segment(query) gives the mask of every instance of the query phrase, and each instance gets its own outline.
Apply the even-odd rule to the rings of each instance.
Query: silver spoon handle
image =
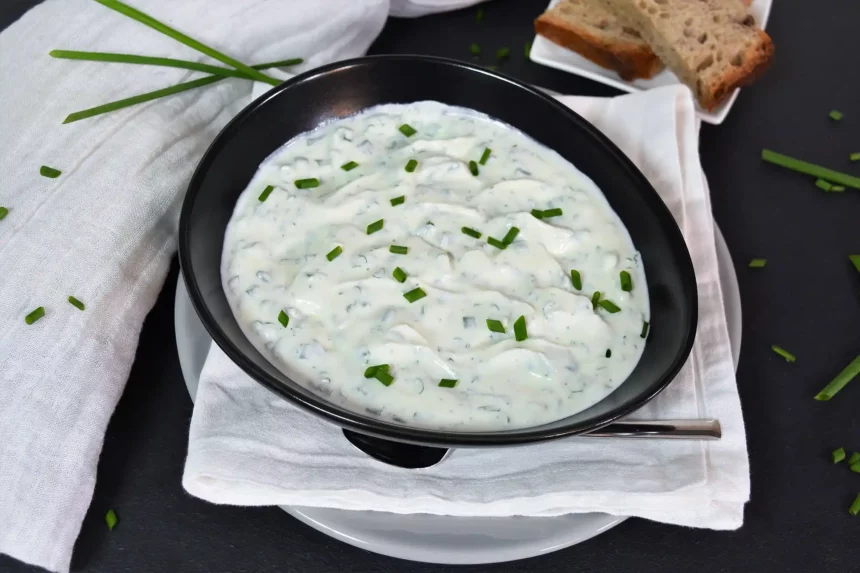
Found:
[[[615,437],[648,439],[689,439],[720,440],[722,432],[719,421],[715,419],[689,419],[687,420],[646,420],[640,421],[628,420],[615,422],[589,433],[583,434],[579,437]]]

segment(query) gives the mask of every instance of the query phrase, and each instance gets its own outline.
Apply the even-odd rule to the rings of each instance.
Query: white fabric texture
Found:
[[[635,441],[620,439],[568,439],[510,449],[459,449],[435,467],[410,471],[381,463],[357,451],[343,437],[339,429],[296,408],[247,377],[213,344],[202,373],[193,413],[183,485],[189,493],[215,503],[249,505],[295,505],[395,512],[476,516],[555,515],[579,512],[600,512],[641,517],[668,523],[717,529],[737,529],[742,523],[744,505],[749,496],[749,469],[742,415],[737,391],[720,284],[709,195],[698,157],[698,124],[689,90],[676,86],[610,99],[567,97],[559,98],[602,130],[632,159],[656,188],[682,229],[694,262],[699,292],[700,320],[694,349],[687,364],[667,389],[634,416],[640,419],[657,419],[717,417],[723,425],[723,439],[718,442],[676,441]]]
[[[223,125],[250,101],[252,83],[232,78],[202,89],[63,126],[62,122],[68,113],[202,76],[179,69],[56,60],[47,55],[53,49],[129,52],[214,62],[161,34],[89,0],[49,0],[34,8],[0,35],[0,204],[10,211],[0,223],[0,505],[0,552],[54,571],[68,571],[75,539],[91,499],[105,430],[126,381],[135,354],[139,330],[163,283],[175,245],[175,229],[184,189],[198,160]],[[249,64],[302,56],[308,61],[299,70],[364,53],[378,34],[388,14],[389,0],[180,0],[130,0],[138,8]],[[47,315],[30,327],[25,324],[24,315],[43,305]],[[63,171],[58,179],[38,175],[42,163]],[[65,301],[70,294],[86,303],[83,313]]]

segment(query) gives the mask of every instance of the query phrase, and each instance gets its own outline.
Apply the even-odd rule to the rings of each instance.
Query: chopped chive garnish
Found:
[[[831,185],[829,192],[843,192],[845,191],[845,187],[841,185]]]
[[[542,218],[548,218],[553,217],[560,216],[564,213],[561,208],[555,208],[542,211]]]
[[[109,509],[105,516],[105,520],[106,524],[110,531],[114,529],[118,522],[118,517],[113,509]]]
[[[368,225],[366,230],[366,234],[370,235],[382,229],[384,225],[384,218],[374,222]]]
[[[484,17],[484,9],[481,7],[479,7],[476,12],[476,23],[481,23]]]
[[[506,47],[504,47],[497,50],[496,55],[497,60],[501,61],[506,59],[508,58],[510,53],[510,49]]]
[[[493,237],[488,237],[487,242],[491,245],[499,249],[503,250],[507,248],[507,244]]]
[[[832,186],[828,181],[818,178],[815,183],[816,187],[817,187],[827,192],[831,191]]]
[[[482,237],[482,233],[468,227],[462,227],[461,232],[476,239],[480,239]]]
[[[530,213],[534,217],[538,219],[542,219],[543,217],[543,211],[541,210],[536,209],[532,209]]]
[[[406,246],[391,245],[389,248],[389,251],[394,254],[404,255],[408,253],[408,247]]]
[[[392,198],[389,203],[393,206],[397,206],[403,204],[405,201],[405,196],[401,196],[393,198]]]
[[[398,129],[404,136],[409,137],[413,136],[417,131],[413,127],[408,124],[403,123]]]
[[[364,375],[365,378],[374,378],[379,371],[383,371],[388,372],[390,367],[388,364],[382,364],[378,365],[374,365],[370,366],[365,370]]]
[[[502,240],[503,243],[507,245],[511,244],[519,233],[521,231],[516,227],[511,227],[505,236]]]
[[[784,358],[787,362],[792,363],[796,361],[796,356],[792,354],[784,349],[776,345],[772,345],[772,350],[779,355]]]
[[[480,46],[476,43],[472,43],[470,46],[470,52],[472,56],[479,56],[481,52]]]
[[[304,179],[295,180],[295,186],[299,189],[305,189],[316,188],[321,184],[317,178],[308,178]]]
[[[860,373],[860,355],[859,355],[823,389],[814,398],[819,401],[828,401],[848,384],[854,378]]]
[[[849,469],[853,472],[856,473],[860,473],[860,462],[856,462],[853,464],[849,465]]]
[[[405,171],[410,173],[414,172],[418,164],[418,161],[414,159],[410,159],[405,166]]]
[[[849,509],[849,513],[853,516],[857,516],[860,512],[860,493],[858,493],[856,497],[852,503]]]
[[[31,325],[40,319],[45,315],[45,308],[40,306],[25,316],[25,322],[27,325]]]
[[[833,464],[837,464],[841,462],[846,458],[846,454],[844,448],[840,447],[832,452]]]
[[[336,258],[341,254],[342,254],[342,248],[341,246],[337,246],[329,252],[326,256],[327,260],[330,262],[334,260]]]
[[[396,267],[393,271],[393,276],[398,282],[403,283],[408,277],[407,273],[400,268],[401,267]]]
[[[582,290],[582,281],[580,272],[577,270],[571,270],[570,273],[571,282],[573,286],[576,290]]]
[[[4,219],[9,212],[8,208],[0,206],[0,220]]]
[[[848,465],[853,465],[859,463],[860,463],[860,453],[856,452],[853,452],[851,456],[848,459]]]
[[[520,316],[514,323],[513,327],[516,341],[523,341],[527,339],[528,335],[526,325],[526,320],[524,316]]]
[[[407,292],[402,295],[405,297],[408,302],[413,303],[425,297],[426,293],[419,287]]]
[[[598,305],[608,312],[612,314],[619,312],[621,309],[616,304],[611,301],[607,299],[599,300]]]
[[[529,41],[525,43],[524,48],[524,54],[527,59],[530,57],[530,52],[532,45],[532,43],[533,42]]]
[[[487,319],[486,321],[488,329],[492,332],[501,333],[503,334],[506,333],[506,329],[501,321],[493,319]]]
[[[470,173],[474,176],[478,176],[479,174],[479,169],[477,164],[474,160],[470,160],[468,164],[468,166]]]
[[[596,310],[600,300],[601,294],[599,291],[595,291],[592,296],[591,301],[594,310]]]
[[[288,326],[290,318],[289,317],[285,311],[281,310],[278,316],[278,320],[281,325],[285,328]]]
[[[383,370],[384,369],[380,369],[375,373],[374,378],[386,386],[390,386],[393,381],[394,381],[394,377],[389,373],[387,369]]]
[[[80,310],[83,311],[85,310],[85,304],[73,296],[69,296],[67,300],[71,304]]]
[[[260,202],[264,202],[267,199],[274,189],[274,186],[270,185],[263,190],[263,191],[258,198]]]
[[[831,110],[828,115],[831,119],[835,121],[840,121],[843,119],[843,115],[840,111],[836,110]]]
[[[620,273],[620,277],[621,289],[626,292],[631,292],[633,287],[632,280],[630,273],[623,269]]]
[[[765,267],[767,263],[767,259],[761,258],[753,258],[749,263],[749,268],[761,268]]]
[[[605,353],[605,357],[608,358],[610,358],[612,354],[611,349],[607,349]]]
[[[480,165],[485,165],[488,160],[490,157],[492,152],[490,148],[485,148],[479,161]]]
[[[359,164],[354,161],[349,161],[341,166],[340,168],[345,171],[350,171],[355,168],[359,166]]]
[[[40,167],[40,175],[49,178],[56,178],[60,176],[62,172],[58,170],[44,165]]]
[[[641,329],[640,337],[644,339],[647,337],[649,330],[649,323],[647,322],[643,322],[642,331]]]
[[[851,175],[839,172],[810,163],[777,153],[767,149],[763,149],[761,156],[763,160],[800,173],[827,180],[833,184],[838,184],[856,189],[860,189],[860,177],[856,177]]]
[[[850,261],[858,272],[860,272],[860,254],[856,254],[858,255],[849,255],[849,259]]]
[[[852,162],[860,161],[860,152],[854,152],[849,155],[849,160]]]
[[[459,380],[453,379],[441,379],[438,385],[439,387],[450,388],[454,388]]]

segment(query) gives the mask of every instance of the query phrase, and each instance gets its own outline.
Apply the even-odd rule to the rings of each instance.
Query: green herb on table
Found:
[[[596,310],[600,300],[601,295],[600,291],[595,291],[592,296],[591,301],[594,310]]]
[[[388,370],[379,369],[375,374],[374,378],[386,386],[390,386],[393,381],[394,381],[394,377],[390,374]]]
[[[816,395],[814,399],[820,401],[828,401],[848,384],[854,378],[860,373],[860,354],[855,359]]]
[[[642,329],[640,334],[640,338],[644,339],[647,337],[649,330],[649,322],[643,322],[643,324]]]
[[[860,493],[858,493],[856,498],[852,503],[849,509],[849,513],[853,516],[857,516],[860,512]]]
[[[611,349],[607,349],[605,353],[605,357],[608,358],[610,358],[612,354]]]
[[[480,166],[481,165],[485,165],[490,157],[492,152],[490,148],[485,148],[479,161]]]
[[[516,341],[523,341],[527,339],[528,335],[526,325],[526,320],[524,316],[520,316],[514,323],[513,327]]]
[[[281,310],[278,316],[278,322],[285,328],[288,326],[290,318],[284,310]]]
[[[845,187],[841,185],[831,185],[829,191],[830,192],[843,192],[845,191]]]
[[[111,532],[115,528],[118,522],[118,518],[117,515],[113,509],[109,509],[105,515],[105,521],[108,528]]]
[[[25,316],[25,322],[27,325],[31,325],[40,319],[45,315],[45,311],[44,307],[40,306]]]
[[[498,49],[496,53],[496,57],[498,61],[506,60],[509,56],[510,52],[510,48],[504,47],[499,49]]]
[[[401,196],[393,198],[392,198],[389,203],[393,206],[398,206],[404,203],[405,201],[405,196]]]
[[[364,375],[365,378],[374,378],[379,371],[383,371],[388,372],[390,367],[388,364],[382,364],[370,366],[365,370]]]
[[[263,190],[263,191],[258,198],[259,202],[265,202],[274,189],[274,186],[270,185]]]
[[[293,181],[297,189],[309,189],[318,187],[320,185],[320,181],[316,178],[307,178]]]
[[[476,17],[475,15],[476,23],[481,23],[484,18],[485,13],[483,8],[479,7],[476,12]]]
[[[853,464],[849,465],[850,472],[851,471],[855,473],[860,473],[860,462],[856,462]]]
[[[818,178],[815,183],[816,187],[817,187],[827,192],[831,191],[832,186],[828,181]]]
[[[753,258],[749,263],[749,268],[764,268],[767,263],[767,259],[763,258]]]
[[[851,456],[848,458],[848,462],[847,462],[849,466],[855,464],[860,463],[860,452],[853,452]]]
[[[462,233],[467,235],[476,239],[480,239],[482,237],[482,233],[468,227],[462,227],[461,230]]]
[[[413,303],[425,297],[426,293],[419,287],[407,292],[403,295],[409,303]]]
[[[85,309],[85,304],[81,301],[73,296],[69,296],[67,300],[72,305],[79,309],[80,311],[84,311]]]
[[[490,245],[495,247],[501,250],[503,250],[507,248],[507,244],[500,240],[493,237],[488,237],[487,241]]]
[[[509,245],[513,242],[519,233],[520,232],[519,228],[515,227],[511,227],[503,238],[502,241],[504,244]]]
[[[841,462],[846,458],[846,454],[844,448],[840,447],[832,452],[832,459],[834,464],[837,464]]]
[[[620,271],[620,276],[621,290],[627,292],[631,292],[633,288],[632,279],[630,273],[625,270]]]
[[[478,176],[479,174],[479,170],[478,165],[474,160],[470,160],[468,163],[468,168],[470,172],[473,176]]]
[[[493,319],[487,319],[486,322],[488,329],[492,332],[504,334],[506,333],[506,329],[501,321]]]
[[[439,387],[450,388],[454,388],[459,380],[453,379],[441,379],[438,385]]]
[[[391,245],[389,248],[389,251],[394,254],[402,255],[406,255],[408,252],[408,247],[406,246]]]
[[[396,267],[393,271],[392,275],[399,283],[404,283],[408,277],[407,273],[400,268],[401,267]]]
[[[843,115],[840,111],[836,110],[832,110],[828,114],[830,118],[831,119],[835,121],[840,121],[843,119]]]
[[[598,305],[608,312],[612,314],[620,312],[621,308],[611,301],[607,299],[599,300]]]
[[[366,235],[370,235],[379,231],[383,228],[384,224],[384,218],[374,222],[368,225],[366,229]]]
[[[801,173],[826,180],[833,184],[838,184],[856,189],[860,189],[860,177],[856,177],[851,175],[839,172],[778,153],[767,149],[763,149],[761,156],[764,161]]]
[[[581,273],[577,270],[571,270],[570,275],[572,286],[577,290],[582,290],[582,284]]]
[[[404,168],[406,172],[410,173],[414,172],[418,165],[418,161],[414,159],[410,159],[406,164]]]
[[[0,220],[2,220],[8,215],[9,211],[9,209],[5,207],[1,206],[0,207]]]
[[[480,46],[476,43],[472,43],[470,46],[470,51],[471,55],[476,57],[480,56],[481,50]]]
[[[359,164],[354,161],[349,161],[341,166],[340,168],[345,171],[350,171],[355,168],[359,166]]]
[[[860,254],[856,254],[852,255],[849,255],[849,259],[850,261],[858,272],[859,274],[860,272]]]
[[[326,257],[329,262],[333,261],[335,259],[342,254],[342,247],[340,246],[336,246],[336,247],[326,254]]]
[[[62,172],[58,170],[44,165],[40,167],[40,175],[47,178],[58,178]]]
[[[849,155],[849,159],[851,162],[855,162],[860,161],[860,152],[854,152]]]
[[[404,136],[409,137],[413,136],[418,131],[408,124],[403,123],[398,129]]]
[[[771,347],[774,352],[785,359],[788,363],[794,363],[796,360],[796,356],[777,345],[772,345]]]

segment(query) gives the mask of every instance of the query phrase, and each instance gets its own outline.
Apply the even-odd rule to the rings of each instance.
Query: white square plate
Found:
[[[589,61],[575,52],[561,47],[540,36],[535,36],[530,52],[530,59],[534,62],[585,77],[617,88],[627,92],[638,92],[653,88],[682,83],[671,71],[665,69],[653,78],[645,80],[639,79],[629,82],[622,79],[614,72]],[[697,106],[697,113],[703,121],[717,125],[721,124],[727,116],[740,90],[736,90],[722,105],[711,112],[705,111]],[[764,29],[767,23],[773,0],[753,0],[750,7],[750,12],[755,18],[759,26]],[[550,8],[562,0],[552,0],[549,4]]]

